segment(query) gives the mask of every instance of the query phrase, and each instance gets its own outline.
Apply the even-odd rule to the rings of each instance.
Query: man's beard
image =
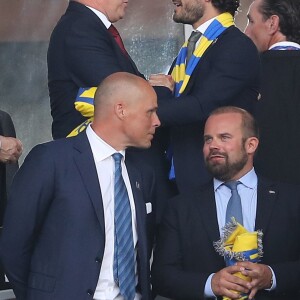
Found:
[[[205,160],[205,163],[208,170],[215,178],[221,181],[227,181],[233,178],[246,164],[248,160],[248,157],[246,152],[244,148],[242,148],[242,152],[241,156],[238,161],[230,162],[227,154],[216,151],[211,151],[208,156]],[[212,155],[220,155],[224,157],[224,161],[226,161],[222,164],[216,163],[212,163],[208,158]]]
[[[175,12],[173,15],[173,20],[177,23],[189,24],[192,25],[200,20],[203,16],[203,6],[199,3],[196,7],[195,3],[194,5],[187,5],[184,7],[182,6],[180,12],[176,14]]]

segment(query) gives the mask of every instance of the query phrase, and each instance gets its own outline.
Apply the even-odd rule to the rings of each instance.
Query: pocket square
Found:
[[[152,204],[153,203],[149,202],[147,203],[146,204],[146,213],[148,214],[152,212]]]

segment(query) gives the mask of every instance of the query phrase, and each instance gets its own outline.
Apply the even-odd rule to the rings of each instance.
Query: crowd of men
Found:
[[[161,74],[151,75],[147,81],[130,57],[114,24],[124,17],[129,2],[122,0],[70,0],[68,7],[52,33],[48,51],[48,84],[53,121],[52,132],[54,140],[34,147],[15,176],[11,187],[7,185],[7,170],[11,163],[16,163],[22,152],[22,143],[11,133],[0,132],[1,200],[1,214],[5,212],[0,244],[1,264],[18,300],[122,300],[153,299],[158,295],[174,299],[281,299],[300,299],[300,200],[297,192],[300,179],[297,166],[300,162],[297,157],[299,131],[297,121],[300,91],[296,76],[300,77],[300,0],[254,0],[248,10],[248,24],[243,34],[235,25],[234,18],[240,5],[239,0],[174,0],[173,21],[192,25],[193,31],[174,60],[168,75]],[[215,246],[219,239],[226,240],[235,229],[257,237],[255,246],[244,251],[222,250],[223,258]],[[73,105],[79,90],[93,87],[97,89],[92,101],[93,115],[90,119]],[[78,126],[86,130],[78,130],[76,136],[65,138]],[[279,80],[276,86],[266,74],[271,74]],[[1,124],[6,116],[0,115]],[[242,241],[242,248],[249,244]],[[273,72],[279,65],[279,72]]]

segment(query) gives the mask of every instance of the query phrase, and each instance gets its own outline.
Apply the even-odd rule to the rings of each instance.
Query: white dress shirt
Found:
[[[114,280],[113,271],[114,249],[114,177],[115,163],[112,154],[118,152],[98,136],[89,125],[86,131],[87,135],[92,151],[97,171],[101,191],[104,214],[105,230],[105,245],[103,258],[98,282],[93,300],[124,300],[123,296],[120,295],[120,291]],[[131,187],[125,163],[125,151],[119,151],[124,157],[121,162],[122,170],[122,174],[128,193],[132,215],[132,221],[133,239],[135,250],[135,260],[137,252],[136,249],[137,243],[136,214],[133,196]],[[141,294],[136,294],[135,300],[141,299]],[[135,267],[136,279],[136,284],[138,280],[137,275],[137,267]]]
[[[94,12],[99,18],[105,26],[108,29],[111,25],[111,23],[103,13],[89,6],[85,6]]]
[[[267,50],[272,50],[274,48],[278,46],[285,47],[287,47],[291,46],[299,49],[300,51],[300,44],[294,42],[286,41],[281,41],[283,42],[278,42],[270,46],[271,47]],[[285,50],[283,47],[281,50]]]

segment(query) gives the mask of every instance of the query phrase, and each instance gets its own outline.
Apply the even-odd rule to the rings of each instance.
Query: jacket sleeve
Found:
[[[171,199],[169,207],[165,211],[165,215],[161,225],[158,231],[158,236],[154,251],[154,257],[152,269],[152,280],[154,293],[165,297],[177,299],[203,299],[204,295],[204,289],[207,278],[211,274],[203,272],[189,271],[183,269],[183,254],[182,246],[183,240],[181,236],[182,232],[180,227],[179,215],[183,212],[176,203],[185,200],[179,197]]]
[[[202,59],[196,67],[184,92],[179,98],[171,97],[159,97],[158,106],[158,115],[163,125],[167,126],[184,125],[191,123],[205,121],[211,111],[220,106],[233,105],[240,106],[246,109],[252,109],[242,105],[249,102],[255,104],[259,91],[260,63],[257,51],[253,43],[246,37],[238,35],[233,36],[228,32],[206,51]]]
[[[8,199],[8,203],[4,219],[3,231],[1,236],[0,249],[1,260],[8,278],[11,283],[17,299],[26,299],[27,282],[31,258],[36,240],[38,236],[49,205],[50,205],[54,182],[53,178],[54,170],[50,157],[46,151],[41,151],[44,146],[39,145],[30,152],[14,179],[12,186],[11,192]]]

